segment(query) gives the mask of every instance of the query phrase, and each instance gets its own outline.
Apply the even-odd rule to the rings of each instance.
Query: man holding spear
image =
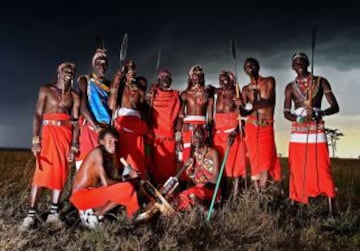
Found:
[[[336,99],[331,89],[330,83],[324,78],[319,76],[315,76],[308,71],[309,60],[306,54],[302,53],[295,53],[292,58],[292,68],[297,74],[295,80],[287,84],[285,90],[284,113],[285,118],[292,122],[292,126],[289,150],[289,162],[290,176],[289,195],[291,200],[307,204],[309,197],[316,197],[321,194],[325,194],[328,198],[329,206],[329,214],[332,215],[333,211],[333,199],[335,196],[334,184],[330,168],[330,163],[324,125],[322,117],[334,114],[339,112],[339,107]],[[325,96],[330,106],[328,109],[321,110],[322,98]],[[294,112],[291,112],[292,102],[294,105]]]
[[[259,73],[260,66],[257,60],[253,58],[247,58],[244,63],[244,71],[250,78],[251,82],[242,88],[242,97],[245,104],[245,109],[248,115],[245,125],[245,140],[250,162],[251,170],[251,178],[253,181],[256,191],[259,193],[266,188],[267,182],[270,174],[276,182],[281,179],[281,173],[279,160],[277,156],[275,144],[273,123],[274,125],[275,91],[275,79],[272,77],[262,77]]]
[[[241,103],[241,99],[237,98],[235,85],[236,83],[235,77],[233,73],[229,71],[222,71],[219,76],[219,82],[220,88],[216,88],[216,109],[214,117],[214,121],[213,142],[214,146],[218,151],[222,159],[226,150],[229,141],[232,143],[227,161],[225,167],[224,175],[226,179],[225,185],[223,191],[224,198],[227,199],[230,195],[231,191],[234,199],[237,195],[239,190],[239,177],[246,177],[246,169],[247,161],[244,141],[240,134],[239,121],[239,110]]]

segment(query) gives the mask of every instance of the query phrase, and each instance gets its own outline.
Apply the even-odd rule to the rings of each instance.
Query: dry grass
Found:
[[[156,217],[151,223],[135,226],[121,213],[116,221],[108,219],[105,223],[103,231],[88,230],[81,228],[76,220],[76,215],[70,212],[64,213],[70,207],[65,199],[61,209],[67,226],[60,231],[54,231],[40,224],[28,232],[19,232],[17,227],[25,215],[29,186],[33,172],[34,159],[29,152],[11,152],[1,151],[0,156],[0,197],[1,201],[0,210],[0,250],[360,250],[360,220],[359,215],[360,171],[359,160],[333,160],[333,169],[338,191],[338,197],[337,204],[340,209],[340,216],[333,218],[327,218],[322,214],[326,208],[325,199],[315,199],[308,208],[292,208],[289,204],[287,197],[279,186],[272,186],[267,193],[258,198],[252,191],[246,191],[235,201],[224,204],[221,210],[216,210],[209,224],[205,219],[205,215],[199,210],[189,213],[179,213],[174,217],[170,218]],[[45,216],[50,196],[46,196],[41,201],[39,211]],[[68,187],[63,197],[67,198],[69,191]],[[286,159],[282,159],[283,167],[286,167]],[[285,180],[284,185],[285,192],[287,189]]]

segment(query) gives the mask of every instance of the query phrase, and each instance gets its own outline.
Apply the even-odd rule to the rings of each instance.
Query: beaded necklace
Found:
[[[302,101],[307,105],[309,104],[308,93],[309,95],[310,89],[311,87],[312,89],[312,99],[316,96],[319,90],[319,81],[316,81],[314,85],[311,84],[311,75],[310,75],[307,77],[302,79],[296,78],[295,79],[293,82],[293,86],[296,92],[297,92],[301,99],[300,101]],[[314,84],[314,79],[313,82]]]
[[[203,164],[204,159],[208,149],[207,148],[206,144],[202,149],[199,150],[201,151],[196,151],[195,149],[194,154],[194,155],[196,159],[196,163],[200,166],[204,165]]]

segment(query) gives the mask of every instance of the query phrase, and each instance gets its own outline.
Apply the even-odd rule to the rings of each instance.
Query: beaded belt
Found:
[[[324,123],[313,123],[313,122],[309,124],[307,123],[300,124],[302,123],[293,123],[291,130],[292,133],[315,133],[324,132]]]
[[[256,126],[261,126],[263,127],[268,126],[273,124],[274,122],[273,120],[269,120],[265,119],[256,120],[249,118],[247,120],[246,118],[246,123],[250,123]]]
[[[72,125],[72,121],[68,120],[42,120],[42,125],[43,125],[46,126],[44,125],[60,126]]]
[[[184,122],[183,127],[185,131],[189,130],[192,131],[198,126],[203,126],[201,127],[206,128],[206,123],[202,124],[202,123],[195,124],[185,123]]]

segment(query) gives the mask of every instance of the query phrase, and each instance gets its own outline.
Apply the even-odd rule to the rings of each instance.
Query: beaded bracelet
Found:
[[[110,93],[113,94],[117,93],[118,89],[119,88],[110,88]]]
[[[245,104],[244,108],[246,111],[250,111],[254,108],[253,107],[252,103],[249,102]]]
[[[76,153],[80,152],[79,151],[79,144],[77,143],[72,143],[71,147],[72,148],[70,149]]]
[[[178,131],[176,132],[175,133],[175,141],[178,142],[182,140],[182,132]]]
[[[33,136],[32,139],[32,144],[39,144],[40,142],[40,137],[38,136]]]
[[[305,118],[301,116],[297,116],[296,118],[296,122],[299,123],[304,123],[305,119]]]

